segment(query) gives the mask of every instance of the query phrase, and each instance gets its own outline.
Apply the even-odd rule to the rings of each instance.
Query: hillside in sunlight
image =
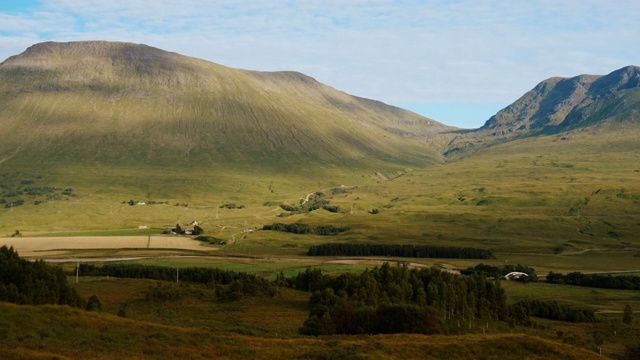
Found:
[[[441,161],[441,155],[429,138],[451,128],[416,114],[371,100],[359,98],[336,90],[300,73],[290,72],[260,72],[236,69],[142,45],[97,41],[85,42],[36,44],[19,55],[11,57],[0,64],[0,137],[0,162],[3,168],[19,166],[50,169],[79,166],[214,168],[245,169],[292,172],[324,166],[337,167],[359,167],[382,172],[429,165]]]

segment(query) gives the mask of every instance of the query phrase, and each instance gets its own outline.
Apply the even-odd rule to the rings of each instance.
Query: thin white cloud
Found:
[[[64,41],[90,39],[118,40],[142,43],[235,67],[260,70],[298,70],[339,89],[357,95],[394,103],[440,102],[446,103],[465,102],[507,103],[513,101],[540,81],[551,76],[571,76],[583,73],[604,74],[626,65],[638,63],[640,47],[635,46],[640,33],[637,21],[640,11],[636,1],[573,0],[505,1],[464,0],[458,1],[336,1],[295,1],[221,0],[217,1],[133,0],[51,0],[25,13],[0,14],[0,59],[17,53],[15,44],[22,43],[23,49],[37,41]]]

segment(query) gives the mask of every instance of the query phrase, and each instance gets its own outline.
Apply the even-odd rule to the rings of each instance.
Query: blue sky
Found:
[[[473,0],[414,1],[367,0],[280,1],[258,0],[41,0],[0,0],[0,60],[19,53],[34,43],[45,41],[107,40],[142,43],[232,67],[266,71],[289,70],[300,71],[328,85],[351,94],[374,99],[406,108],[447,124],[467,128],[479,127],[493,114],[514,101],[541,81],[552,76],[572,77],[581,74],[605,74],[627,65],[640,65],[640,24],[640,5],[637,0],[503,0],[495,1]]]

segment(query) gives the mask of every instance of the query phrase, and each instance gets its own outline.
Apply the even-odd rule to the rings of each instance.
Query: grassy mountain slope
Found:
[[[301,74],[290,72],[266,73],[234,69],[142,45],[102,42],[39,43],[21,54],[8,59],[0,65],[0,120],[2,124],[0,159],[4,164],[46,167],[93,166],[160,166],[242,168],[262,168],[269,170],[294,172],[316,164],[388,169],[427,165],[440,161],[438,153],[425,144],[423,137],[449,129],[443,125],[409,112],[342,93]]]
[[[541,271],[610,270],[638,270],[638,257],[640,246],[637,236],[640,226],[637,217],[640,194],[640,146],[636,139],[640,128],[618,123],[616,131],[608,125],[606,131],[596,127],[545,137],[533,137],[503,144],[458,160],[411,172],[384,183],[360,187],[348,193],[337,194],[329,199],[332,205],[340,206],[342,213],[334,214],[322,211],[289,217],[286,221],[352,227],[349,231],[334,237],[289,236],[270,242],[276,236],[271,232],[256,232],[247,238],[253,243],[276,248],[288,243],[298,243],[304,246],[325,242],[382,243],[467,246],[492,249],[499,262],[526,263]]]
[[[51,223],[46,219],[62,212],[51,202],[35,210],[33,204],[44,199],[22,196],[22,182],[36,182],[35,186],[74,190],[78,197],[67,198],[75,203],[61,218],[68,219],[83,214],[94,219],[110,204],[129,199],[166,201],[199,205],[234,201],[262,203],[321,186],[368,182],[443,161],[440,149],[446,144],[432,136],[452,128],[413,113],[371,100],[355,97],[326,86],[303,74],[291,72],[260,72],[235,69],[142,45],[96,41],[92,42],[48,43],[37,44],[0,64],[0,163],[1,206],[23,201],[27,219],[36,213],[43,223]],[[33,221],[9,219],[7,223],[20,224]]]

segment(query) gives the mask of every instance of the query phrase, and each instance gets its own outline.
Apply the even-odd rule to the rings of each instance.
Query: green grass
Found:
[[[497,328],[487,335],[477,334],[457,336],[390,335],[314,338],[301,337],[296,331],[308,314],[307,303],[310,294],[281,288],[275,298],[244,298],[236,302],[218,302],[211,289],[196,285],[181,286],[183,297],[177,301],[151,302],[144,300],[143,292],[148,288],[156,285],[156,281],[136,279],[113,279],[81,278],[80,283],[73,285],[82,296],[97,295],[103,305],[101,313],[88,313],[65,307],[48,306],[34,307],[0,303],[3,315],[0,322],[3,339],[0,352],[10,358],[70,358],[99,356],[103,358],[208,358],[225,356],[231,358],[309,358],[316,359],[337,357],[388,358],[438,358],[455,355],[467,358],[521,358],[542,359],[550,357],[573,359],[595,358],[595,353],[537,337],[518,334],[496,334]],[[122,310],[126,318],[115,316]]]
[[[453,355],[471,359],[482,359],[493,358],[516,359],[522,358],[541,359],[556,357],[567,359],[597,359],[595,353],[532,336],[514,335],[429,336],[413,335],[387,335],[348,337],[302,338],[262,337],[231,332],[221,332],[211,328],[194,326],[190,324],[166,325],[103,314],[87,313],[67,308],[45,306],[36,308],[24,307],[1,303],[3,341],[0,345],[0,354],[5,358],[28,359],[57,358],[99,358],[108,359],[137,358],[156,359],[179,358],[205,359],[214,358],[245,359],[301,358],[310,359],[347,358],[434,359]],[[173,310],[166,308],[164,312],[170,318]],[[215,315],[210,318],[215,321]]]
[[[636,309],[640,309],[640,295],[638,291],[605,289],[594,288],[556,284],[549,284],[542,282],[525,284],[517,282],[508,282],[504,281],[502,285],[506,292],[510,301],[515,302],[521,300],[531,300],[556,301],[574,306],[593,309],[597,311],[618,312],[621,320],[624,306],[628,304]]]
[[[0,353],[12,358],[21,356],[28,359],[42,355],[73,358],[82,357],[125,358],[207,358],[224,356],[231,358],[303,358],[320,359],[337,357],[344,358],[426,359],[456,356],[473,359],[488,358],[519,358],[542,359],[553,357],[572,359],[588,359],[597,357],[595,353],[535,336],[520,334],[496,334],[494,330],[487,334],[473,334],[462,336],[429,336],[415,335],[339,336],[312,338],[297,335],[297,329],[308,315],[307,302],[309,294],[282,288],[274,298],[244,298],[236,302],[219,302],[214,299],[213,291],[200,286],[182,286],[183,297],[176,301],[150,302],[143,299],[142,291],[156,285],[156,281],[129,279],[84,279],[74,287],[84,296],[97,295],[103,305],[101,313],[88,313],[64,307],[45,306],[39,307],[20,306],[0,303],[4,315],[0,321],[3,337]],[[123,309],[126,318],[114,316]]]

